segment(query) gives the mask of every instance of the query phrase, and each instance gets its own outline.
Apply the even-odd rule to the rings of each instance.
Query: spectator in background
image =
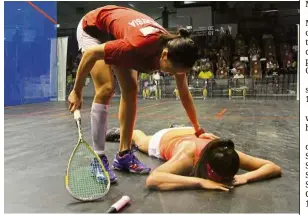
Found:
[[[297,61],[290,62],[292,61],[288,61],[287,64],[285,71],[286,74],[295,74],[297,73],[296,62]]]
[[[271,76],[276,76],[280,75],[279,66],[278,68],[278,63],[277,62],[273,62],[268,72],[268,75]]]
[[[272,56],[270,56],[266,63],[266,70],[268,75],[271,75],[273,71],[273,67],[276,71],[279,67],[279,65],[276,59]]]
[[[161,86],[161,80],[162,78],[159,70],[154,72],[153,77],[154,85],[156,86],[155,89],[155,98],[157,99],[161,99],[161,95],[162,91]]]
[[[297,74],[297,62],[294,60],[291,66],[292,72],[291,70],[291,74]]]
[[[214,77],[211,66],[210,62],[207,62],[203,67],[202,65],[201,70],[198,76],[198,78],[208,80],[206,79],[210,79],[214,78]]]
[[[139,78],[141,83],[142,89],[143,100],[144,99],[149,98],[149,93],[150,95],[149,89],[150,75],[146,73],[140,73]]]
[[[233,78],[236,79],[241,79],[245,78],[243,74],[242,74],[240,69],[239,68],[236,72],[236,73]]]
[[[224,68],[228,69],[228,65],[226,59],[225,59],[222,57],[220,57],[217,63],[217,68],[221,69]]]
[[[160,72],[159,71],[155,71],[152,76],[154,81],[158,81],[158,83],[161,79]]]
[[[67,95],[72,91],[74,84],[74,80],[73,73],[71,71],[67,71],[67,84],[66,82],[67,88],[66,95]]]
[[[226,61],[224,59],[218,66],[218,68],[216,72],[216,78],[228,78],[229,74],[229,68]]]

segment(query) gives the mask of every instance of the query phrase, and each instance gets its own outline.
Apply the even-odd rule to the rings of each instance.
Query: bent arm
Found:
[[[242,175],[247,179],[247,182],[253,182],[267,179],[271,178],[280,177],[282,173],[281,168],[276,164],[270,161],[259,158],[253,157],[245,154],[241,152],[238,152],[240,159],[240,168],[241,168],[248,171],[250,171]]]
[[[166,190],[170,190],[196,188],[200,188],[200,181],[203,179],[193,177],[183,176],[184,175],[190,174],[193,166],[193,161],[192,157],[186,154],[185,152],[180,151],[175,153],[171,159],[165,163],[158,167],[151,173],[147,179],[146,183],[146,187],[151,189]]]
[[[98,45],[91,48],[84,52],[77,71],[76,78],[75,82],[74,89],[76,92],[81,92],[85,82],[87,75],[89,74],[95,63],[98,59],[103,59],[104,57],[104,50],[105,44],[101,44],[103,45]]]
[[[265,164],[258,169],[244,174],[246,178],[248,183],[267,179],[281,176],[281,171],[280,167],[273,163],[268,163],[266,164]]]
[[[202,179],[194,177],[183,176],[164,172],[154,172],[147,178],[146,183],[147,188],[151,189],[164,190],[166,191],[169,190],[188,189],[201,188],[201,181]]]
[[[176,83],[180,98],[183,106],[193,126],[196,132],[197,131],[201,128],[200,127],[199,122],[198,122],[196,110],[193,100],[192,96],[188,88],[187,77],[186,79],[186,74],[177,74],[176,76],[175,74]]]

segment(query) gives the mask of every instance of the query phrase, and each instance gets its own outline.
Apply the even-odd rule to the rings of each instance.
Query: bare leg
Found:
[[[95,91],[94,103],[104,104],[109,105],[109,103],[114,93],[114,87],[115,89],[114,82],[114,78],[111,69],[109,65],[105,64],[104,60],[97,60],[95,64],[91,71],[91,75],[93,80]]]
[[[119,110],[120,132],[120,146],[119,151],[122,152],[128,150],[130,150],[133,131],[135,123],[137,103],[137,72],[133,70],[122,69],[114,66],[114,69],[118,79],[121,91],[121,97]]]
[[[132,141],[133,140],[135,144],[141,152],[148,154],[148,152],[149,142],[152,137],[153,136],[147,136],[143,131],[139,130],[134,130],[133,133]]]
[[[133,70],[123,69],[119,68],[115,68],[115,70],[120,87],[121,91],[121,97],[119,110],[120,132],[120,144],[119,151],[115,157],[113,164],[114,169],[122,171],[127,171],[132,173],[143,174],[150,174],[151,169],[144,164],[136,157],[131,149],[131,145],[136,116],[137,102],[137,92],[138,88],[137,79],[137,72]]]

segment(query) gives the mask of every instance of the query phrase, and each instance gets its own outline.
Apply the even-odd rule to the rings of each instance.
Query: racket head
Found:
[[[66,173],[65,180],[65,184],[66,188],[72,197],[80,201],[94,201],[103,198],[108,192],[110,188],[110,180],[108,172],[105,169],[99,157],[87,143],[83,139],[79,139],[78,143],[74,149],[70,157]],[[95,165],[99,165],[103,171],[103,174],[105,178],[104,182],[98,182],[95,175],[91,171],[91,162],[96,159]]]

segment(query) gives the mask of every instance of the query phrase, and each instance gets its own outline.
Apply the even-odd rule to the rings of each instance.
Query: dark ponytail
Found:
[[[174,67],[183,68],[191,68],[194,64],[198,57],[198,49],[195,43],[190,37],[190,33],[187,29],[183,28],[182,28],[178,30],[178,34],[176,35],[161,35],[160,39],[163,46],[163,47],[168,49],[168,59],[170,60]]]
[[[178,30],[178,33],[180,37],[185,38],[189,38],[190,37],[190,33],[187,29],[183,28],[182,28]]]

